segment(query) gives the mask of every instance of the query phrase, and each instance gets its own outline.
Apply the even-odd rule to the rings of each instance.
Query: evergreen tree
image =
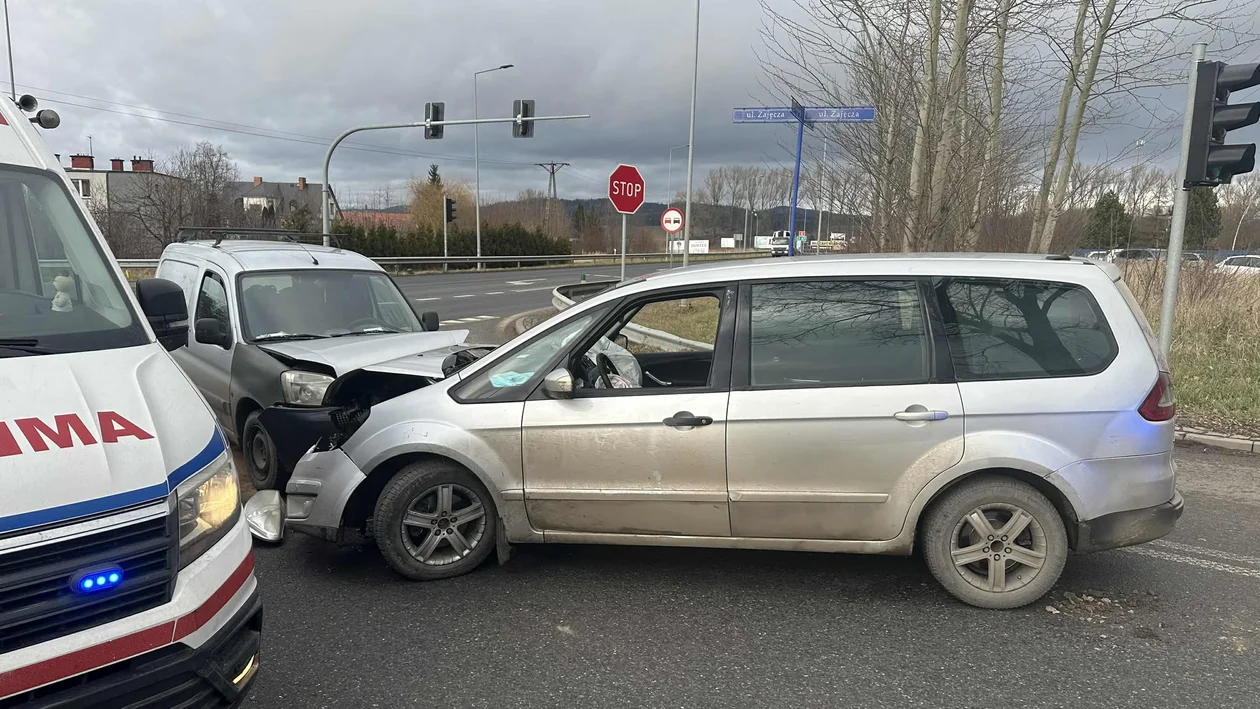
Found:
[[[430,164],[428,172],[428,184],[442,186],[442,180],[439,171],[439,166],[436,164]]]
[[[1091,210],[1081,245],[1085,248],[1116,248],[1126,245],[1129,237],[1133,217],[1126,212],[1123,205],[1114,190],[1101,195]]]
[[[1197,187],[1190,190],[1187,209],[1184,243],[1185,247],[1194,249],[1205,247],[1219,236],[1221,231],[1221,213],[1215,191],[1209,187]]]

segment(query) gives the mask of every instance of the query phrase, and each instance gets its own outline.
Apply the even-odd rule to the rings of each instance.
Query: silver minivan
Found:
[[[1069,554],[1139,544],[1168,534],[1183,511],[1173,463],[1174,405],[1168,368],[1135,301],[1112,264],[1058,256],[889,254],[746,262],[663,272],[624,283],[569,309],[493,351],[463,351],[459,346],[410,355],[338,377],[319,409],[269,409],[297,461],[283,504],[287,527],[336,541],[352,529],[374,537],[388,563],[410,579],[439,579],[471,571],[497,548],[502,560],[510,544],[541,542],[653,545],[902,554],[920,551],[932,573],[953,596],[978,607],[1011,608],[1034,602],[1055,584]]]

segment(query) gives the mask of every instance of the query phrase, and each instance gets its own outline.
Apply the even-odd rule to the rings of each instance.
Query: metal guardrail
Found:
[[[565,254],[561,255],[470,256],[456,256],[379,257],[370,259],[383,266],[432,265],[455,264],[477,264],[567,263],[579,264],[607,261],[620,262],[621,254]],[[691,261],[723,260],[765,257],[769,256],[769,251],[740,251],[738,252],[718,252],[702,255],[691,254]],[[118,259],[121,268],[156,268],[159,259]],[[627,254],[628,261],[648,259],[665,259],[670,255],[662,251],[658,253]]]
[[[714,348],[709,344],[685,339],[673,334],[633,324],[626,324],[621,331],[628,340],[640,344],[666,349],[670,351],[710,351]],[[557,286],[552,292],[552,301],[557,310],[564,310],[578,302],[575,298],[579,296],[589,297],[605,291],[616,285],[620,281],[596,281]]]

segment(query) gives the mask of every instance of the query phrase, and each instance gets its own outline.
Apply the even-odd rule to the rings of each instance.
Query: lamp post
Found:
[[[475,180],[475,193],[474,197],[475,211],[476,254],[479,258],[482,254],[481,241],[480,198],[478,125],[474,124],[474,158]],[[512,68],[514,64],[504,64],[497,67],[474,72],[474,120],[478,119],[477,88],[477,77],[481,74]],[[482,263],[477,263],[477,270],[482,269]]]
[[[689,135],[687,169],[687,182],[684,212],[684,221],[682,265],[687,267],[690,245],[692,192],[693,178],[695,113],[698,77],[699,32],[700,12],[700,0],[696,0],[696,11],[695,34],[693,54],[693,75],[689,123]]]

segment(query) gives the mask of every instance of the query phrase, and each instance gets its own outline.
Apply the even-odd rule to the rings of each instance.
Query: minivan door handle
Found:
[[[916,405],[905,410],[894,413],[894,418],[903,421],[935,421],[947,419],[949,414],[945,411],[939,410],[928,410],[920,406]]]
[[[688,411],[679,411],[672,416],[663,420],[663,424],[669,426],[677,428],[701,426],[706,426],[713,423],[713,418],[708,416],[697,416]]]

